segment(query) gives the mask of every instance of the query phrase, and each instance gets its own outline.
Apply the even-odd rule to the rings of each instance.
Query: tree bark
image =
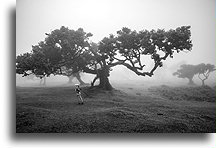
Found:
[[[108,78],[109,76],[109,71],[108,67],[106,67],[104,68],[99,71],[99,81],[100,79],[99,87],[105,90],[112,90],[113,89],[110,83]]]
[[[42,85],[43,80],[44,79],[40,78],[40,84],[38,85]]]
[[[43,85],[46,86],[46,76],[44,76],[43,80],[44,78],[44,82]]]
[[[204,81],[206,80],[202,80],[202,86],[205,86],[205,82]]]
[[[46,86],[46,77],[44,76],[45,77],[41,77],[40,80],[40,84],[38,85]]]
[[[68,79],[68,84],[72,84],[72,81],[74,77],[72,76],[68,76],[69,80]]]
[[[100,78],[99,76],[100,82],[99,87],[105,90],[112,90],[112,87],[109,81],[108,77],[102,76]]]
[[[198,77],[202,82],[202,86],[205,86],[205,82],[204,81],[208,79],[209,73],[206,75],[203,73],[204,78],[201,78],[200,74],[199,73]]]
[[[91,81],[91,86],[94,86],[95,81],[99,78],[97,74],[96,76],[92,82]]]
[[[78,82],[79,80],[80,85],[82,85],[86,84],[81,78],[79,73],[77,73],[73,75],[77,78]]]
[[[188,86],[189,85],[195,85],[194,80],[193,82],[192,78],[188,78],[189,80]]]

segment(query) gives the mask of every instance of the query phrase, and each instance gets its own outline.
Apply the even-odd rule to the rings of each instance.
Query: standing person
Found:
[[[76,88],[75,89],[78,99],[78,104],[84,104],[83,97],[82,99],[81,93],[81,89],[79,85],[80,84],[75,84]]]

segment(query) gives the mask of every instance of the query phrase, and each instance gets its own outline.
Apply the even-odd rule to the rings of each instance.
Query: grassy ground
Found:
[[[215,91],[208,87],[190,87],[192,88],[162,86],[158,87],[152,87],[148,89],[142,89],[142,87],[129,87],[126,85],[115,87],[119,89],[111,92],[101,90],[97,88],[83,88],[85,104],[83,105],[78,105],[77,99],[73,87],[27,87],[17,87],[16,92],[16,132],[19,133],[60,133],[69,133],[73,132],[78,133],[110,133],[133,132],[137,133],[160,132],[216,132],[215,119],[216,121],[215,104]]]

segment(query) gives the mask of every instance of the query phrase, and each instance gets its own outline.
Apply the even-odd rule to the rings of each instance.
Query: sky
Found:
[[[169,67],[170,67],[178,63],[184,62],[188,64],[210,63],[215,64],[215,18],[215,0],[17,0],[16,15],[16,55],[31,51],[31,46],[36,44],[40,41],[44,40],[45,34],[53,30],[58,29],[62,26],[65,26],[75,30],[81,27],[87,32],[91,32],[93,34],[92,41],[97,42],[110,34],[114,34],[123,27],[129,27],[130,29],[139,31],[145,29],[151,30],[152,29],[163,29],[167,30],[176,28],[182,26],[190,25],[191,28],[193,47],[191,52],[183,52],[178,54],[174,54],[174,59],[169,59],[164,63]]]

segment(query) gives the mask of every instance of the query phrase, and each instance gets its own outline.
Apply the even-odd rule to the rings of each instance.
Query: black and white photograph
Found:
[[[22,133],[111,133],[115,134],[122,133],[144,134],[149,133],[216,133],[216,127],[216,79],[215,75],[216,69],[215,64],[216,58],[215,31],[215,0],[16,0],[16,46],[15,73],[16,77],[15,100],[15,133]]]

